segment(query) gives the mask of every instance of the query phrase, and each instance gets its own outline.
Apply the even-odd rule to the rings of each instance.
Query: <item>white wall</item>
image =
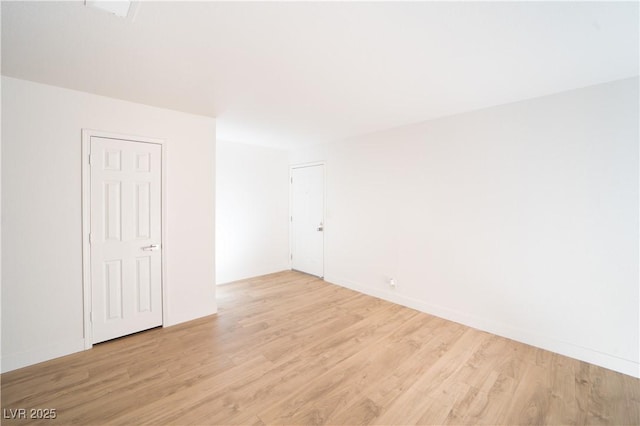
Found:
[[[166,139],[167,149],[167,227],[166,246],[168,310],[168,326],[216,312],[214,259],[215,119],[146,106],[35,83],[2,77],[2,370],[6,371],[84,349],[81,245],[81,128]]]
[[[288,237],[288,153],[285,151],[231,142],[217,141],[216,164],[216,277],[219,284],[288,269],[289,242]]]
[[[327,165],[327,198],[325,278],[329,281],[411,306],[430,313],[626,373],[640,377],[638,174],[639,142],[638,78],[634,78],[445,118],[292,153],[291,163],[325,160]],[[389,277],[395,277],[399,286],[394,292],[386,282]]]

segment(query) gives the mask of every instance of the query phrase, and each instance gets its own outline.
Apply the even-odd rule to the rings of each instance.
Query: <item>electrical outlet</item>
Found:
[[[396,280],[394,278],[390,278],[389,281],[389,283],[390,287],[395,288],[396,288],[397,284]]]

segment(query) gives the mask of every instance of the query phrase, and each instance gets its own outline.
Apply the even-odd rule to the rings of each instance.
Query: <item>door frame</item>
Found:
[[[293,244],[293,224],[292,220],[293,206],[293,173],[294,169],[304,168],[318,166],[323,166],[323,210],[322,214],[323,218],[323,226],[324,228],[322,237],[323,243],[323,276],[319,278],[323,279],[326,274],[326,230],[327,226],[326,219],[327,219],[326,214],[327,209],[326,202],[326,186],[327,169],[325,161],[317,161],[315,162],[310,162],[290,165],[289,170],[289,251],[288,266],[289,270],[293,270],[292,266]]]
[[[91,316],[92,305],[91,264],[89,237],[91,226],[90,216],[91,208],[90,199],[91,176],[89,164],[90,143],[91,137],[156,144],[161,146],[161,232],[160,243],[162,248],[161,259],[161,275],[162,317],[163,325],[167,324],[168,302],[166,263],[167,255],[167,240],[166,183],[167,179],[166,168],[167,159],[166,150],[166,144],[164,139],[145,137],[87,129],[82,129],[81,163],[82,187],[81,195],[82,211],[82,271],[83,293],[83,316],[84,346],[85,350],[93,348],[93,334]]]

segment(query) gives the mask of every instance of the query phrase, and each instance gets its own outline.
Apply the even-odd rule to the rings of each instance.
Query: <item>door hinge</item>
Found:
[[[293,218],[291,215],[290,220],[292,222],[293,222]]]
[[[91,165],[91,156],[92,158],[91,154],[88,154],[88,164]]]
[[[89,233],[88,240],[89,238],[89,244],[92,244],[92,233]]]
[[[293,183],[293,179],[291,176],[290,181],[292,183]]]
[[[291,261],[293,257],[291,253],[290,255],[290,259]]]

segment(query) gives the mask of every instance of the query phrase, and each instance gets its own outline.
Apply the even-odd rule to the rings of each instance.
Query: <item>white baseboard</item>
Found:
[[[621,358],[605,353],[567,342],[560,341],[492,320],[471,315],[432,304],[396,293],[364,286],[354,282],[333,276],[325,276],[325,281],[339,285],[365,294],[398,304],[445,319],[533,346],[596,365],[638,378],[640,378],[640,362]]]
[[[253,271],[253,273],[248,274],[234,275],[230,277],[225,277],[224,281],[218,280],[216,283],[217,286],[221,286],[230,284],[235,283],[239,281],[244,281],[246,280],[273,274],[289,270],[292,270],[287,264],[283,267],[278,267],[265,269],[257,271]]]
[[[188,312],[170,313],[167,317],[167,321],[163,325],[164,327],[168,327],[200,318],[207,316],[212,315],[217,313],[217,304],[201,312],[187,311]]]
[[[3,373],[60,357],[85,350],[85,338],[80,339],[58,342],[51,345],[38,347],[25,351],[13,354],[3,355],[0,361],[0,371]],[[169,318],[168,324],[164,324],[164,326],[170,326],[217,313],[217,306],[214,306],[205,312],[184,312],[178,315],[172,314]]]
[[[59,342],[46,346],[37,347],[29,350],[13,354],[3,355],[0,362],[2,373],[14,370],[67,355],[85,350],[85,343],[84,338],[77,339]]]

